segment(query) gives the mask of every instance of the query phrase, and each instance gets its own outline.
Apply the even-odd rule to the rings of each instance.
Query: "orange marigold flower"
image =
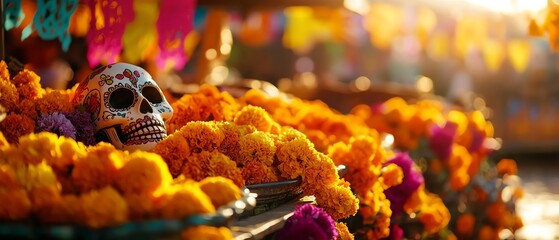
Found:
[[[208,177],[199,182],[200,188],[210,198],[212,203],[216,209],[227,204],[227,203],[241,199],[241,191],[238,186],[235,185],[234,182],[229,179],[222,177]]]
[[[68,170],[68,167],[73,166],[77,160],[86,156],[87,152],[87,147],[83,143],[70,138],[64,137],[59,137],[57,142],[57,146],[61,154],[56,157],[57,158],[52,158],[50,162],[47,162],[55,169],[64,170]]]
[[[10,144],[5,137],[1,131],[0,132],[0,149],[4,148],[5,147],[9,147],[10,145]]]
[[[426,233],[431,234],[435,233],[447,226],[450,220],[450,212],[439,197],[434,194],[428,194],[428,199],[427,204],[422,207],[418,215],[418,219],[423,223],[424,227]]]
[[[306,138],[297,138],[288,142],[278,142],[276,154],[279,163],[278,168],[281,174],[281,176],[287,179],[294,179],[303,175],[303,161],[307,161],[310,157],[311,159],[315,153],[315,151],[312,147],[312,143]]]
[[[234,115],[240,107],[234,98],[228,92],[221,92],[214,86],[206,85],[202,85],[198,91],[190,95],[185,95],[172,104],[174,111],[173,117],[167,122],[168,128],[170,133],[178,130],[187,123],[193,121],[207,121],[211,120],[220,121],[232,121]]]
[[[235,115],[234,122],[238,125],[251,125],[255,126],[257,130],[266,132],[270,132],[274,129],[279,129],[278,125],[263,108],[255,106],[249,105],[244,107]]]
[[[475,226],[475,222],[476,220],[473,214],[469,213],[465,213],[467,214],[460,215],[456,221],[456,225],[455,230],[456,228],[456,233],[461,236],[469,236],[474,233],[473,232]]]
[[[318,192],[323,191],[323,187],[339,182],[339,176],[336,167],[328,156],[324,154],[316,151],[313,155],[306,157],[303,164],[302,187],[306,194],[311,195],[315,194]]]
[[[252,160],[245,163],[241,170],[244,179],[247,184],[258,184],[279,181],[280,177],[279,171],[276,168],[256,160]]]
[[[199,181],[207,177],[216,176],[222,176],[231,179],[237,186],[241,187],[245,185],[245,182],[242,176],[241,170],[237,167],[236,163],[227,156],[215,150],[213,151],[204,151],[200,153],[195,153],[188,157],[187,161],[184,166],[182,174],[186,177]]]
[[[128,207],[123,197],[112,187],[108,186],[98,190],[94,190],[81,195],[80,198],[80,204],[83,211],[83,223],[89,227],[93,228],[97,228],[116,225],[124,223],[128,220]]]
[[[16,176],[16,173],[12,167],[4,164],[0,164],[0,184],[1,188],[8,190],[21,188],[20,187],[18,180]]]
[[[381,172],[382,172],[382,181],[384,185],[384,188],[387,189],[390,187],[398,185],[402,183],[403,177],[403,172],[401,168],[397,165],[392,163],[384,167]]]
[[[460,169],[460,170],[452,172],[450,175],[450,186],[452,190],[460,190],[464,188],[469,182],[470,181],[470,177],[467,172],[467,170]]]
[[[359,201],[354,195],[349,187],[349,183],[343,180],[338,180],[337,182],[328,184],[322,188],[323,190],[315,194],[316,199],[318,206],[322,208],[335,220],[339,219],[346,218],[355,214],[359,208]]]
[[[408,213],[409,214],[414,213],[420,210],[421,207],[428,199],[427,195],[425,191],[425,185],[421,184],[415,192],[413,192],[406,202],[403,207],[404,211]]]
[[[502,202],[501,201],[497,201],[490,204],[486,209],[486,215],[488,220],[493,223],[499,223],[500,219],[504,216],[507,211],[506,209],[506,205]]]
[[[82,193],[112,185],[114,183],[119,171],[124,164],[124,153],[120,151],[117,151],[113,145],[102,142],[88,149],[88,153],[85,157],[81,158],[76,162],[72,172],[72,178],[77,190]]]
[[[238,144],[239,145],[238,152],[238,159],[236,159],[237,163],[241,164],[245,164],[251,161],[258,161],[270,167],[274,161],[274,157],[276,153],[276,147],[273,138],[270,133],[255,131],[257,132],[250,133],[240,137]]]
[[[160,188],[171,185],[172,181],[172,177],[167,166],[163,160],[158,154],[141,151],[135,151],[127,157],[127,160],[116,176],[115,183],[115,187],[120,191],[125,194],[133,193],[150,195]]]
[[[197,153],[204,151],[213,151],[219,147],[224,138],[224,134],[223,133],[214,122],[207,122],[197,121],[187,123],[184,127],[179,130],[189,144],[189,146],[192,152]]]
[[[124,194],[124,198],[127,204],[130,218],[136,220],[140,220],[147,219],[154,216],[154,201],[153,196],[144,194],[128,193],[130,194]]]
[[[13,113],[11,113],[6,116],[4,120],[0,122],[0,130],[6,138],[9,143],[13,144],[18,142],[19,137],[34,132],[35,126],[35,121],[27,116]]]
[[[517,165],[515,161],[511,159],[506,159],[506,158],[500,160],[497,165],[497,169],[500,175],[501,174],[516,175],[518,170],[517,169]]]
[[[224,154],[230,157],[234,161],[238,162],[241,156],[239,152],[239,146],[240,138],[245,135],[252,133],[256,131],[255,127],[251,125],[237,125],[231,122],[221,122],[216,126],[224,133],[224,138],[219,147],[218,150]]]
[[[336,222],[336,229],[339,235],[338,234],[337,240],[354,240],[354,235],[350,233],[348,228],[346,224],[342,222]]]
[[[25,219],[29,216],[31,212],[31,208],[32,204],[28,197],[27,192],[23,189],[12,189],[0,188],[0,202],[3,204],[0,204],[0,220],[21,220]]]
[[[36,104],[36,109],[39,113],[44,114],[51,114],[55,112],[70,112],[74,110],[74,107],[71,102],[68,95],[64,92],[60,90],[47,90],[45,94],[41,98],[37,99]]]
[[[183,167],[187,157],[190,155],[191,151],[188,143],[181,132],[175,132],[162,140],[151,150],[160,155],[164,160],[167,165],[172,176],[175,177],[179,176],[182,172]]]
[[[47,209],[47,210],[59,202],[60,202],[62,197],[60,187],[56,185],[41,185],[43,186],[38,186],[28,190],[28,195],[30,200],[32,204],[32,211],[35,213],[39,213]]]
[[[198,226],[194,226],[185,228],[181,233],[181,238],[185,240],[233,240],[233,235],[230,230],[226,227],[218,227],[203,225]]]
[[[472,162],[472,157],[468,151],[464,146],[457,144],[453,144],[451,153],[447,163],[450,171],[452,172],[457,171],[460,169],[467,170]]]
[[[12,82],[16,87],[18,91],[20,100],[27,99],[36,99],[42,97],[45,90],[41,88],[40,81],[40,77],[34,72],[27,69],[24,69],[17,74],[12,80]]]
[[[0,80],[0,106],[4,107],[7,112],[15,111],[19,102],[19,97],[16,86],[12,84],[9,80],[7,81]]]
[[[201,190],[197,182],[191,180],[178,184],[172,185],[164,189],[158,202],[156,202],[156,210],[160,213],[162,217],[169,219],[174,219],[204,213],[210,213],[215,212],[215,208],[212,203],[210,198]]]
[[[36,108],[37,103],[36,100],[32,99],[24,99],[19,102],[19,103],[15,112],[26,116],[34,120],[38,118],[39,113]]]
[[[483,225],[480,229],[478,235],[478,239],[481,240],[495,240],[500,239],[498,235],[498,232],[492,227],[488,225]]]
[[[40,209],[33,214],[43,223],[60,224],[65,224],[72,223],[81,222],[83,218],[83,212],[81,206],[79,197],[76,195],[71,194],[67,195],[63,195],[56,202],[52,202],[51,204]]]

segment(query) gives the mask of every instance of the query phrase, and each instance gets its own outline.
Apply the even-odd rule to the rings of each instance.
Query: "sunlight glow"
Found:
[[[543,9],[547,6],[547,0],[465,0],[465,1],[488,9],[492,11],[503,13],[513,13],[534,12],[539,11]]]

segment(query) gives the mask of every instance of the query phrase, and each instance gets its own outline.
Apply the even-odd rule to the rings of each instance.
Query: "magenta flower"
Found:
[[[44,114],[39,117],[37,121],[36,128],[36,132],[48,131],[56,134],[59,136],[63,136],[71,138],[76,140],[76,130],[70,121],[63,114],[58,112],[55,112],[51,114]]]
[[[404,235],[404,233],[403,229],[399,227],[399,226],[395,224],[391,224],[390,227],[390,235],[386,238],[383,239],[392,240],[398,240],[403,239]]]
[[[448,121],[443,127],[439,127],[438,125],[434,125],[431,129],[429,140],[429,148],[438,156],[440,160],[445,160],[450,156],[452,149],[452,145],[454,141],[456,134],[458,126],[456,123]]]
[[[423,176],[420,170],[414,168],[414,163],[407,152],[399,153],[393,158],[385,163],[387,165],[393,163],[397,165],[402,169],[403,173],[403,179],[401,184],[391,187],[383,192],[390,201],[391,203],[391,209],[393,213],[393,216],[397,216],[401,214],[403,210],[403,206],[412,193],[418,189],[420,185],[424,182]]]
[[[291,240],[298,239],[327,240],[337,239],[338,233],[335,227],[335,221],[322,209],[310,204],[305,204],[303,205],[298,205],[293,214],[286,222],[284,226],[276,235],[276,239],[287,239]]]
[[[475,152],[479,150],[482,146],[485,140],[485,134],[482,133],[476,130],[472,129],[472,135],[473,137],[472,142],[468,150],[471,152]]]

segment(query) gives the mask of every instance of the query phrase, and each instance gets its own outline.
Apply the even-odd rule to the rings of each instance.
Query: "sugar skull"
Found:
[[[108,141],[120,149],[129,150],[141,149],[148,150],[154,147],[156,143],[167,136],[165,121],[172,117],[173,111],[163,94],[161,90],[148,72],[137,66],[125,63],[116,63],[96,69],[84,80],[79,84],[72,102],[80,104],[91,114],[96,133],[96,139],[104,141]]]

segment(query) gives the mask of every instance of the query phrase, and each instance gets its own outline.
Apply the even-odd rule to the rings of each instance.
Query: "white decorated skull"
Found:
[[[157,84],[148,72],[137,66],[125,63],[116,63],[96,69],[83,81],[79,85],[73,100],[75,104],[81,104],[92,116],[97,138],[111,143],[120,149],[131,150],[139,149],[148,150],[152,148],[161,140],[167,136],[165,122],[172,117],[173,111]]]

